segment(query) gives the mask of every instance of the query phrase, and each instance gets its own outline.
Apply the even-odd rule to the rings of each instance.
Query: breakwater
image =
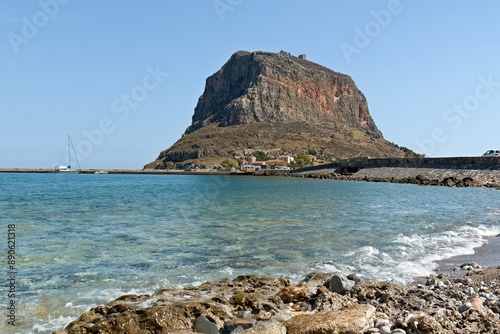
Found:
[[[500,158],[492,157],[459,157],[457,158],[433,158],[411,159],[400,158],[378,159],[361,159],[337,162],[325,165],[306,168],[292,172],[290,176],[316,178],[379,182],[410,183],[424,185],[435,185],[465,187],[470,186],[500,188]]]
[[[394,167],[405,168],[423,168],[446,169],[491,170],[500,170],[500,157],[446,157],[442,158],[363,158],[339,161],[328,164],[308,167],[295,171],[300,173],[307,172],[313,172],[325,170],[334,170],[342,174],[355,173],[361,169],[372,168]]]

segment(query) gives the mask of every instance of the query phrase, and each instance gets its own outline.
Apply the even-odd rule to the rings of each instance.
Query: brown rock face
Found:
[[[216,73],[207,79],[205,91],[199,100],[194,113],[192,125],[185,131],[187,135],[204,126],[215,123],[219,126],[245,125],[262,122],[303,122],[319,124],[325,122],[334,124],[338,127],[352,127],[361,129],[375,137],[382,137],[369,113],[366,99],[349,76],[334,72],[326,68],[306,60],[294,57],[284,52],[276,53],[239,51]]]
[[[191,124],[181,139],[168,149],[160,153],[156,161],[148,165],[149,168],[165,168],[167,163],[198,162],[211,158],[232,157],[234,153],[244,149],[277,150],[291,154],[308,153],[312,150],[325,157],[346,158],[357,156],[403,156],[404,152],[384,139],[369,113],[366,98],[349,76],[336,72],[317,64],[282,51],[278,53],[237,51],[221,69],[207,79],[205,89],[196,106]]]

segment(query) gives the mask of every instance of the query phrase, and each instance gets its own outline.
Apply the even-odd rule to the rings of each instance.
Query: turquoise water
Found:
[[[7,225],[16,224],[16,327],[8,326],[6,314],[0,323],[0,332],[29,333],[49,333],[64,326],[89,308],[126,293],[151,293],[165,286],[198,284],[205,281],[251,273],[288,277],[296,281],[308,272],[342,270],[372,279],[393,279],[404,284],[416,276],[431,273],[437,260],[459,254],[467,254],[482,243],[484,237],[500,233],[500,191],[476,188],[425,187],[409,185],[287,178],[237,176],[121,175],[0,174],[0,203],[4,273],[7,278]],[[0,289],[1,308],[6,311],[8,287],[3,285]]]

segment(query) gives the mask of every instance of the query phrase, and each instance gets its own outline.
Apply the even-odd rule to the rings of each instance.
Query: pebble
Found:
[[[200,333],[215,334],[219,334],[219,330],[216,324],[210,321],[204,316],[200,316],[195,319],[195,331]]]
[[[392,330],[391,334],[406,334],[406,331],[402,329],[398,328],[393,330]]]
[[[434,278],[431,278],[427,279],[426,284],[427,286],[431,286],[440,287],[446,285],[438,278],[432,277]]]
[[[475,269],[479,269],[482,267],[480,266],[475,262],[471,262],[469,265],[473,268]]]
[[[334,274],[330,281],[330,287],[329,287],[331,291],[341,294],[344,294],[349,291],[354,287],[355,283],[355,282],[348,279],[347,276],[341,273],[337,273],[335,274]]]
[[[446,307],[447,307],[452,309],[456,307],[456,304],[454,300],[453,299],[449,299],[446,303]]]
[[[250,318],[252,315],[251,311],[247,310],[243,310],[245,311],[239,311],[237,317],[240,318]]]
[[[468,310],[472,307],[472,304],[469,302],[467,302],[465,303],[459,307],[459,312],[462,313]]]
[[[460,265],[461,269],[471,271],[469,270],[478,269],[482,269],[482,267],[475,262],[470,262],[472,263],[467,263]]]
[[[380,331],[379,329],[374,327],[375,328],[369,328],[367,331],[368,334],[373,333],[379,333]]]
[[[267,312],[263,310],[261,310],[257,316],[255,318],[260,321],[266,321],[271,319],[273,315],[272,314],[271,312]]]
[[[292,312],[288,310],[284,310],[279,312],[271,318],[273,322],[274,321],[279,323],[283,323],[292,318]]]
[[[466,293],[470,295],[472,295],[476,292],[475,291],[473,287],[469,287],[466,289]]]
[[[243,332],[244,331],[246,330],[243,327],[239,326],[237,328],[230,332],[230,334],[238,334]]]
[[[347,275],[347,277],[348,279],[353,281],[357,283],[361,281],[361,279],[355,274],[351,274]]]
[[[391,334],[391,328],[388,326],[383,326],[379,328],[381,334]]]
[[[375,326],[375,327],[380,328],[383,326],[390,326],[390,321],[387,319],[377,319]]]
[[[368,291],[366,294],[366,298],[368,299],[372,299],[375,298],[375,293],[372,291]]]
[[[497,302],[498,298],[497,296],[493,294],[490,294],[486,296],[486,302],[489,304],[495,304]]]
[[[238,327],[242,327],[243,329],[247,329],[252,327],[256,325],[256,320],[252,318],[234,318],[224,323],[224,330],[226,333],[230,333],[237,329]]]

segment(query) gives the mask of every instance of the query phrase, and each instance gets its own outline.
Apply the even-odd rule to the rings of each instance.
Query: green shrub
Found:
[[[226,170],[230,170],[233,168],[238,169],[239,167],[239,165],[235,160],[226,158],[226,159],[223,160],[220,165]]]

